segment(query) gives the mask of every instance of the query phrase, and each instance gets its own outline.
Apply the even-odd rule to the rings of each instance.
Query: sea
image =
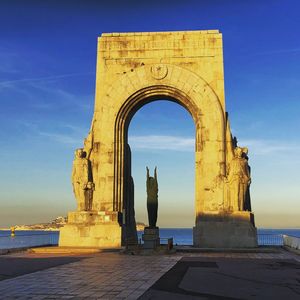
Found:
[[[59,237],[59,231],[16,231],[14,237],[11,236],[11,232],[6,230],[0,230],[0,249],[24,248],[28,247],[50,245],[57,245]],[[287,235],[296,237],[300,237],[300,229],[272,229],[258,228],[258,245],[282,245],[283,241],[282,235]],[[162,243],[167,243],[167,238],[173,238],[174,245],[192,245],[193,242],[192,237],[192,228],[160,228],[160,237]],[[143,232],[139,230],[138,236],[139,241],[141,242]]]
[[[11,231],[7,230],[0,230],[0,250],[5,249],[26,248],[36,246],[57,245],[59,237],[59,231],[50,231],[28,230],[16,231],[14,236],[11,235]],[[0,253],[1,255],[1,250]]]

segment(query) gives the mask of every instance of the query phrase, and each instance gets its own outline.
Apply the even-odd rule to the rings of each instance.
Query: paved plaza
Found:
[[[300,291],[300,256],[281,249],[272,253],[179,253],[171,255],[142,256],[113,253],[95,253],[87,255],[71,255],[24,253],[18,253],[0,256],[0,299],[7,299],[149,299],[291,299],[299,299]]]

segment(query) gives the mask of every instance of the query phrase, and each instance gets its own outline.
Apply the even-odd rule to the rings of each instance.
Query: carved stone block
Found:
[[[159,229],[158,227],[152,228],[154,227],[145,227],[144,232],[144,233],[142,236],[142,240],[144,241],[143,248],[146,249],[155,249],[160,246]]]

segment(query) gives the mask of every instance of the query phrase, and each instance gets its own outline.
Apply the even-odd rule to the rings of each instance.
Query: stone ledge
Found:
[[[224,222],[222,221],[235,223],[246,222],[246,223],[250,222],[254,225],[254,215],[252,212],[246,211],[225,212],[211,211],[204,211],[199,213],[197,217],[197,221],[201,222],[201,223],[206,221],[211,222],[209,221]]]
[[[159,35],[165,35],[184,34],[209,34],[213,34],[220,33],[220,31],[218,30],[190,30],[188,31],[168,31],[148,32],[122,32],[106,33],[102,33],[101,36],[104,37],[109,37],[128,36],[140,36]]]
[[[26,251],[30,253],[47,254],[89,254],[93,253],[112,252],[118,252],[123,248],[112,248],[114,249],[106,248],[102,248],[82,247],[68,247],[64,246],[66,247],[49,247],[31,248]]]
[[[112,224],[118,221],[118,212],[100,211],[78,211],[74,212],[69,212],[68,215],[68,224]]]

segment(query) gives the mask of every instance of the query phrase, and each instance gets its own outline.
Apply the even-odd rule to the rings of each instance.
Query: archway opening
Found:
[[[128,215],[135,213],[135,221],[148,224],[146,201],[147,197],[146,190],[146,165],[150,170],[150,175],[153,176],[153,170],[157,165],[159,190],[158,201],[158,219],[157,224],[160,228],[161,237],[174,237],[177,244],[192,244],[192,228],[195,222],[195,125],[189,111],[180,104],[176,99],[161,96],[146,99],[136,107],[130,115],[125,130],[125,142],[130,146],[131,152],[130,158],[125,153],[125,170],[130,171],[134,184],[134,193],[129,194],[129,199],[125,198],[123,210],[127,216],[127,222],[133,222],[133,218]],[[130,238],[134,231],[126,229],[122,238]],[[129,181],[125,179],[124,187],[125,193],[131,189]]]

